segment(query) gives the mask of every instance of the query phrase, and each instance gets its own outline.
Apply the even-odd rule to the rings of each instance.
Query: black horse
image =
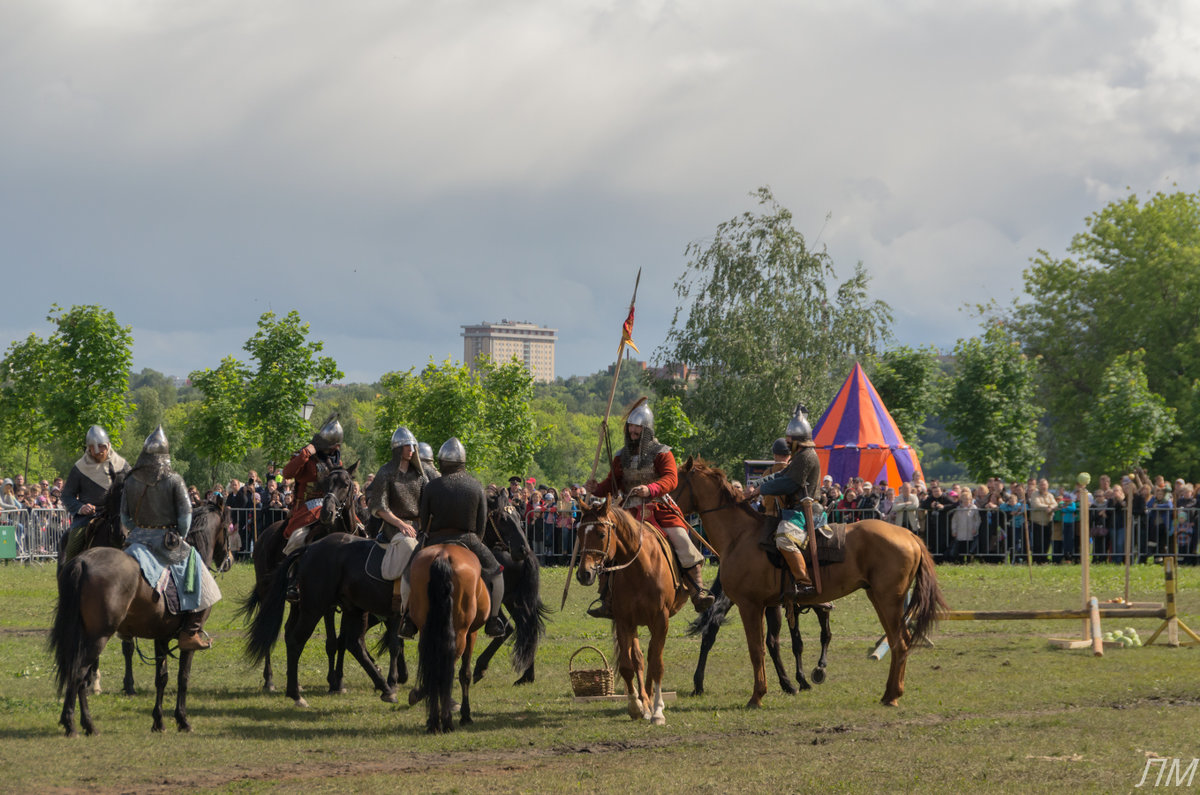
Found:
[[[710,589],[717,602],[689,625],[687,635],[701,637],[701,650],[693,678],[693,695],[703,695],[707,657],[726,618],[731,601],[724,593],[718,574]],[[780,632],[782,625],[782,611],[779,605],[766,608],[766,645],[783,691],[788,694],[796,694],[798,690],[791,680],[780,657]],[[811,605],[820,625],[821,650],[817,666],[810,674],[814,683],[819,684],[825,682],[828,646],[832,638],[829,619],[832,604]],[[799,690],[808,690],[812,687],[805,678],[802,665],[803,642],[797,625],[797,612],[806,612],[810,607],[806,606],[797,611],[789,606],[787,617],[799,686]]]
[[[503,602],[517,627],[509,626],[504,636],[492,640],[476,661],[472,681],[478,683],[483,677],[493,656],[504,642],[515,633],[517,638],[524,641],[514,646],[511,657],[514,670],[521,674],[514,686],[535,682],[535,659],[537,647],[545,633],[545,619],[550,612],[540,599],[540,566],[527,541],[519,515],[510,502],[506,490],[488,497],[488,523],[483,539],[503,567],[505,591]]]
[[[358,466],[357,462],[349,468],[333,468],[319,484],[327,494],[318,523],[309,530],[308,546],[333,532],[362,536],[361,519],[356,512],[355,485],[353,478]],[[285,562],[284,549],[288,540],[283,537],[286,520],[273,523],[260,533],[255,542],[252,558],[255,570],[255,586],[243,601],[238,612],[248,624],[253,621],[267,595],[268,588],[277,569],[283,566],[284,572],[303,551],[296,552]],[[327,678],[330,692],[343,692],[343,660],[348,641],[347,633],[363,632],[344,615],[341,634],[336,631],[336,617],[332,608],[325,617],[326,651],[329,662]],[[262,656],[263,668],[263,690],[275,691],[269,647]],[[278,635],[278,629],[271,643],[272,648]],[[407,671],[402,671],[403,680],[407,680]],[[399,661],[403,669],[403,657]]]
[[[55,658],[57,692],[66,694],[60,722],[69,737],[76,734],[74,715],[76,698],[79,703],[81,724],[88,735],[96,733],[88,705],[88,679],[95,673],[102,650],[113,635],[154,639],[156,667],[156,699],[153,715],[153,730],[163,731],[162,704],[168,677],[167,659],[171,642],[180,630],[180,616],[167,612],[164,599],[147,584],[136,559],[111,547],[93,547],[65,563],[58,577],[59,596],[48,645]],[[215,559],[225,571],[232,559],[228,548],[227,527],[222,510],[204,503],[193,514],[187,540],[197,549],[205,565],[211,567]],[[180,651],[175,718],[179,731],[191,731],[186,712],[187,687],[194,651]]]

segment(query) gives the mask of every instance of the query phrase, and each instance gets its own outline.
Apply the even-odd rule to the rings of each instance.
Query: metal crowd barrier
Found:
[[[230,508],[231,524],[229,534],[231,549],[237,558],[248,558],[252,555],[254,547],[260,534],[273,523],[287,518],[289,512],[285,509]]]
[[[16,560],[27,562],[41,562],[57,560],[61,539],[70,526],[70,516],[65,508],[38,508],[34,509],[13,509],[0,511],[0,526],[12,528],[14,532]]]

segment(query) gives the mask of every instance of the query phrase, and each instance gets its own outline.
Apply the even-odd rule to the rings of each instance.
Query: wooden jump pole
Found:
[[[1191,646],[1200,644],[1200,636],[1177,617],[1176,606],[1176,559],[1174,555],[1163,556],[1163,563],[1166,593],[1164,609],[1163,622],[1144,644],[1148,646],[1154,643],[1163,630],[1167,628],[1167,638],[1166,642],[1169,647],[1177,647],[1181,645]],[[1178,634],[1180,628],[1193,639],[1185,644],[1180,643]]]
[[[1091,553],[1089,505],[1087,487],[1091,477],[1081,472],[1078,478],[1077,502],[1079,517],[1079,540],[1080,547],[1082,607],[1086,608],[1090,595],[1090,567]],[[1084,617],[1082,628],[1082,637],[1087,640],[1090,636],[1090,617]]]

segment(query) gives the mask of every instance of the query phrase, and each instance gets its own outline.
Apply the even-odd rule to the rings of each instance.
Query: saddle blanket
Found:
[[[141,544],[131,544],[124,551],[138,562],[143,576],[152,589],[167,599],[168,583],[173,584],[177,593],[179,612],[203,611],[221,599],[221,591],[194,547],[185,561],[172,565],[164,565],[149,548]],[[174,600],[168,600],[168,604],[174,607]]]

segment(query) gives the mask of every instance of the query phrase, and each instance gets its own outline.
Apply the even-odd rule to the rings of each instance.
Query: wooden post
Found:
[[[1124,581],[1125,585],[1124,598],[1126,603],[1131,602],[1131,558],[1133,527],[1132,495],[1127,494],[1125,503],[1126,513],[1125,521],[1124,566]],[[1131,477],[1131,487],[1135,484]]]
[[[1088,495],[1086,484],[1079,484],[1077,499],[1079,518],[1078,525],[1079,529],[1082,588],[1082,606],[1086,609],[1090,595],[1090,564],[1091,552],[1088,501]],[[1083,620],[1083,639],[1090,638],[1089,620]]]

